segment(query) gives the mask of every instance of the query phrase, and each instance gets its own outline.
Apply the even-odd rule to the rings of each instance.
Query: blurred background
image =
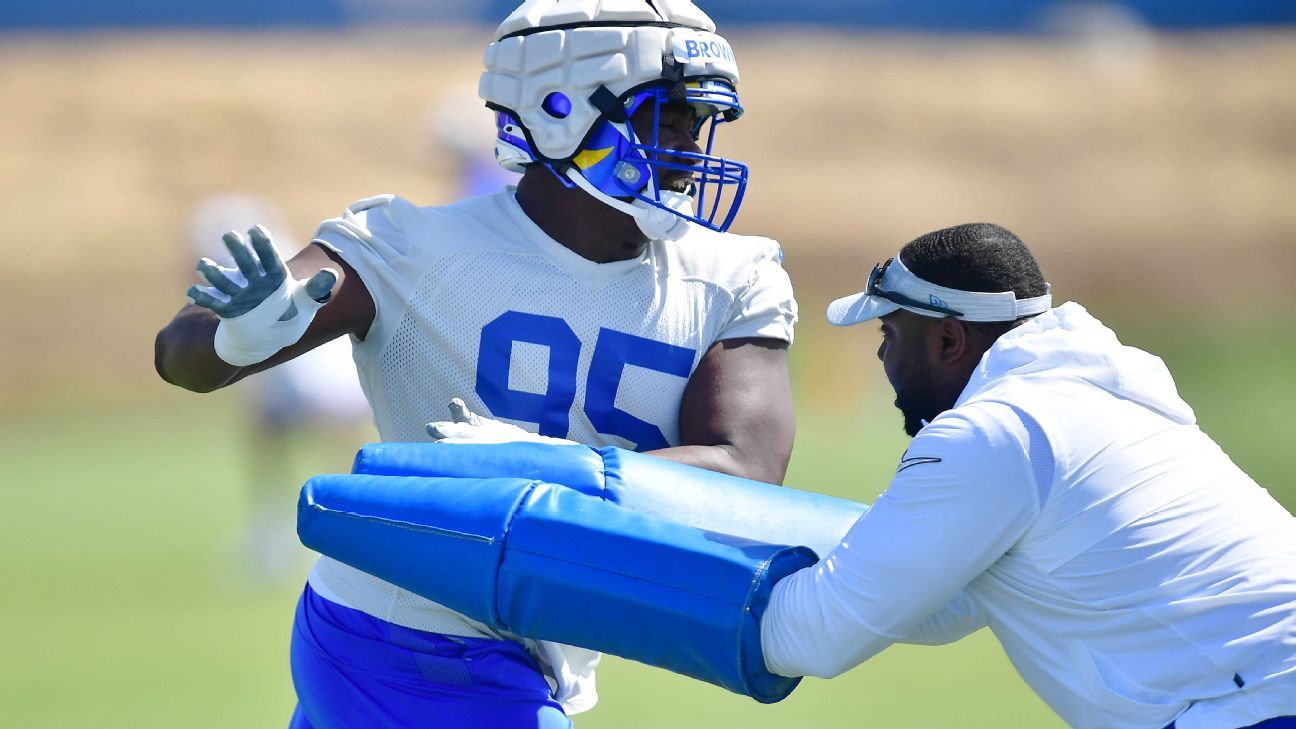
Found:
[[[296,489],[309,474],[348,468],[351,452],[373,432],[353,411],[251,406],[268,388],[255,379],[205,397],[164,385],[152,370],[152,338],[181,305],[196,256],[217,246],[209,228],[241,214],[278,219],[279,235],[300,242],[352,200],[387,191],[431,205],[492,183],[489,115],[473,97],[483,50],[512,0],[234,0],[221,2],[51,0],[4,4],[0,18],[0,300],[8,313],[0,319],[0,585],[0,727],[282,727],[293,707],[286,653],[293,606],[310,558],[291,538]],[[860,289],[871,266],[920,233],[962,222],[995,221],[1019,233],[1035,251],[1059,301],[1079,300],[1129,342],[1163,356],[1207,432],[1290,509],[1296,507],[1290,440],[1296,396],[1296,109],[1296,4],[1289,0],[1066,2],[1042,0],[816,0],[810,3],[699,0],[736,48],[747,116],[724,130],[721,152],[752,164],[752,182],[735,230],[780,238],[804,316],[792,354],[800,431],[789,484],[870,502],[883,489],[905,444],[868,327],[829,331],[821,315],[828,300]],[[1060,724],[1017,676],[985,630],[953,647],[895,648],[834,682],[808,680],[784,703],[767,707],[676,676],[609,658],[601,672],[601,703],[578,727],[1048,727]],[[346,378],[314,387],[336,405]]]

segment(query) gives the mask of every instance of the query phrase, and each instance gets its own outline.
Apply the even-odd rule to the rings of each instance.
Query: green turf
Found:
[[[8,471],[0,486],[0,582],[6,589],[0,608],[0,726],[17,728],[282,727],[293,706],[286,651],[296,585],[260,591],[241,578],[228,549],[236,540],[245,506],[238,455],[244,444],[235,400],[224,394],[200,397],[167,392],[158,404],[124,411],[97,409],[26,414],[0,423],[0,453]],[[582,729],[655,727],[787,729],[791,727],[1048,727],[1061,725],[1015,674],[992,636],[985,631],[952,647],[897,647],[836,681],[807,680],[786,702],[768,707],[677,676],[609,658],[600,674],[601,704],[577,722]],[[1207,430],[1290,509],[1296,503],[1283,424],[1296,397],[1290,376],[1291,347],[1258,334],[1228,348],[1194,348],[1182,342],[1163,342],[1165,355]],[[801,409],[799,439],[789,483],[869,501],[881,490],[904,443],[896,414],[873,398],[869,414],[824,416]],[[334,452],[317,454],[331,469],[346,461]],[[284,484],[284,507],[291,510],[296,484]]]

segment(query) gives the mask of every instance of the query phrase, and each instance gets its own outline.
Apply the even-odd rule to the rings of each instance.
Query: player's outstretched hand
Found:
[[[192,286],[187,297],[194,304],[211,310],[220,317],[214,340],[215,353],[228,364],[241,367],[261,362],[302,337],[316,313],[328,300],[338,279],[338,272],[331,268],[323,268],[305,281],[292,277],[266,229],[259,224],[248,231],[247,240],[235,232],[226,233],[223,239],[236,264],[236,269],[227,269],[206,258],[200,259],[197,269],[210,286]]]
[[[289,273],[269,233],[263,226],[257,225],[248,231],[247,240],[235,230],[227,233],[221,238],[238,268],[224,268],[205,256],[198,261],[197,270],[210,286],[191,286],[187,292],[188,299],[194,304],[211,310],[223,318],[234,318],[245,314],[264,302],[288,280]],[[306,293],[312,300],[322,303],[327,300],[338,277],[338,273],[329,267],[319,271],[303,284]]]
[[[475,443],[479,444],[517,442],[537,442],[553,444],[574,444],[574,441],[535,434],[517,426],[473,413],[460,398],[453,398],[449,404],[449,408],[451,420],[427,423],[426,430],[433,440],[439,443]]]

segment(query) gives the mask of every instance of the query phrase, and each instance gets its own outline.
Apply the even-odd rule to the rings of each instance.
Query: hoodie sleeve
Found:
[[[768,669],[779,675],[833,677],[864,661],[896,641],[939,642],[956,639],[985,623],[962,590],[1016,543],[1039,513],[1039,497],[1025,442],[1025,428],[1009,407],[988,403],[959,408],[942,414],[915,437],[888,489],[826,558],[776,584],[762,622],[762,644]]]
[[[950,602],[922,621],[902,639],[896,642],[925,645],[942,645],[954,642],[988,625],[983,613],[979,611],[967,591],[963,589]]]

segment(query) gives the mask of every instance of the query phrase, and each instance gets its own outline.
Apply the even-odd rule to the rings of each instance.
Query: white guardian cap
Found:
[[[645,234],[657,240],[682,237],[689,221],[723,232],[732,223],[746,188],[747,166],[712,153],[716,125],[737,119],[743,111],[735,88],[740,74],[729,42],[715,33],[712,20],[689,0],[527,0],[500,25],[486,55],[478,93],[496,113],[498,131],[496,156],[502,166],[516,170],[535,163],[546,165],[566,186],[577,186],[604,203],[633,216]],[[659,145],[658,123],[663,105],[689,104],[697,114],[691,131],[703,152],[670,149]],[[652,139],[639,139],[628,120],[643,107],[653,113]]]

